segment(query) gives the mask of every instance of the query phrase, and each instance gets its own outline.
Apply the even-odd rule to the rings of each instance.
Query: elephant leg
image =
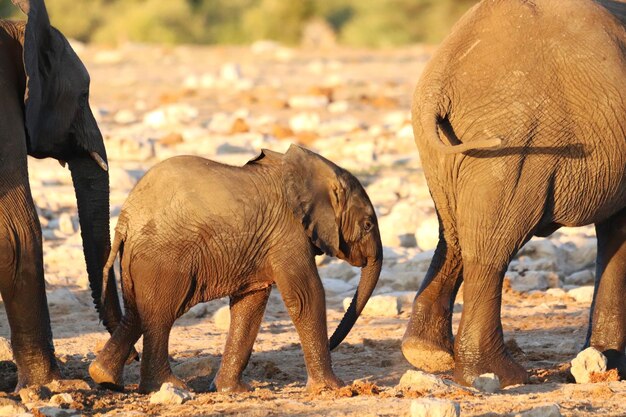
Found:
[[[608,360],[608,369],[618,369],[621,377],[626,379],[626,357],[624,352],[626,347],[626,307],[624,303],[624,297],[626,293],[626,208],[603,222],[596,225],[598,244],[596,287],[590,317],[590,333],[588,337],[588,343],[605,354]]]
[[[499,378],[502,387],[526,382],[528,378],[527,372],[511,357],[504,343],[501,315],[502,289],[504,276],[510,261],[519,248],[520,242],[525,242],[529,237],[517,239],[518,235],[514,231],[504,229],[500,234],[481,231],[479,239],[474,240],[467,252],[462,239],[464,286],[463,294],[464,306],[461,321],[454,347],[455,357],[455,379],[462,384],[471,385],[475,378],[484,373],[495,373]]]
[[[266,289],[243,295],[231,297],[230,308],[231,318],[229,332],[220,368],[211,386],[211,391],[232,392],[243,392],[252,390],[249,385],[241,381],[241,375],[249,360],[260,326],[271,290],[271,286]]]
[[[105,388],[118,391],[124,390],[123,374],[123,370],[125,363],[135,344],[141,335],[141,324],[137,312],[127,308],[127,311],[111,337],[97,357],[95,361],[89,366],[89,373],[94,382]]]
[[[54,348],[45,288],[40,231],[34,223],[19,221],[27,226],[29,235],[39,237],[34,239],[20,238],[17,233],[6,232],[0,239],[0,291],[5,307],[11,331],[11,341],[18,370],[18,384],[16,390],[29,385],[41,385],[62,377],[54,355]],[[36,212],[33,206],[32,213]]]
[[[402,351],[405,357],[413,366],[428,372],[440,372],[451,370],[454,366],[452,324],[452,315],[455,298],[462,281],[462,265],[461,253],[455,238],[450,237],[446,239],[442,233],[426,276],[414,301],[412,312],[402,343]]]
[[[148,393],[159,390],[162,384],[168,382],[179,388],[188,389],[185,383],[176,377],[172,372],[168,358],[168,353],[169,335],[174,321],[166,321],[161,317],[155,318],[153,322],[145,322],[142,316],[142,321],[144,330],[143,335],[143,353],[141,361],[141,379],[139,387],[139,392],[144,393]]]
[[[308,375],[307,388],[312,391],[324,388],[339,388],[345,384],[332,371],[327,329],[325,295],[323,287],[313,260],[300,261],[293,259],[291,265],[306,263],[302,268],[293,268],[285,267],[276,278],[276,283],[298,333],[301,343]]]

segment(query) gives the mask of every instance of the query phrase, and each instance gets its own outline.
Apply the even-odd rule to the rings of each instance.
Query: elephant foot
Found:
[[[142,379],[138,388],[138,392],[144,394],[148,394],[154,392],[159,391],[163,383],[171,383],[175,387],[187,391],[191,391],[184,382],[172,374],[170,375],[164,378],[153,379],[147,380]]]
[[[253,391],[253,388],[248,384],[240,380],[232,381],[221,381],[216,377],[212,382],[209,391],[212,392],[224,392],[235,393],[248,392]]]
[[[471,386],[475,378],[483,374],[489,373],[493,373],[497,375],[500,381],[500,388],[512,385],[524,384],[528,382],[529,378],[527,371],[510,357],[507,352],[499,357],[482,358],[476,363],[472,363],[464,362],[457,358],[454,376],[455,380],[462,385]]]
[[[94,382],[103,388],[115,391],[124,391],[124,385],[122,371],[116,374],[98,360],[97,358],[89,367],[89,373]]]
[[[18,381],[14,391],[17,392],[21,389],[30,386],[36,386],[45,385],[55,380],[59,380],[63,379],[63,376],[55,362],[54,364],[44,369],[30,369],[23,372],[18,367]]]
[[[346,385],[345,383],[334,375],[329,376],[319,380],[309,377],[307,383],[306,388],[308,392],[317,393],[321,391],[338,389]]]
[[[610,349],[602,352],[607,359],[607,369],[617,369],[621,380],[626,380],[626,356],[624,353],[614,349]]]
[[[434,373],[450,371],[454,368],[454,359],[452,343],[439,342],[439,343],[418,337],[410,336],[405,336],[401,346],[402,352],[407,361],[416,368],[430,373]]]

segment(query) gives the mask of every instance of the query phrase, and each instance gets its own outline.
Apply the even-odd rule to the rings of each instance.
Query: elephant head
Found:
[[[334,349],[346,337],[364,308],[378,281],[381,270],[383,258],[382,244],[375,211],[365,191],[359,182],[352,174],[319,155],[293,144],[286,153],[284,159],[284,182],[288,204],[296,217],[301,221],[308,236],[317,253],[337,257],[361,268],[361,279],[350,306],[330,340],[330,348]]]
[[[107,158],[103,139],[89,104],[89,74],[65,37],[57,30],[51,26],[45,5],[43,0],[12,0],[28,17],[23,36],[23,61],[26,81],[24,99],[25,126],[28,154],[37,158],[53,157],[63,165],[69,165],[76,194],[84,253],[94,302],[106,327],[111,331],[119,320],[121,313],[115,285],[108,285],[106,311],[100,308],[102,281],[102,271],[110,249],[109,220],[109,183]],[[106,279],[115,279],[112,275]]]

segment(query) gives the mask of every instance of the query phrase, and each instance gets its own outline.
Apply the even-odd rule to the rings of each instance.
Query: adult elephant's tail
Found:
[[[442,118],[434,108],[430,109],[431,106],[423,106],[426,108],[421,111],[421,125],[427,141],[436,147],[438,151],[447,154],[463,153],[467,151],[485,149],[490,149],[498,147],[502,144],[502,140],[498,138],[481,139],[463,143],[456,136],[447,117]],[[439,131],[448,140],[447,144],[442,140]]]

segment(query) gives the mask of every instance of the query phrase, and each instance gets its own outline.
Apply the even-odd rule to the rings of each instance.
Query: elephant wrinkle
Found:
[[[272,287],[276,283],[301,340],[311,389],[339,387],[343,384],[333,373],[329,351],[344,339],[358,318],[378,281],[382,264],[382,246],[375,211],[364,189],[352,174],[313,152],[294,145],[284,154],[266,150],[242,167],[229,166],[198,157],[188,156],[173,157],[153,166],[136,185],[122,207],[113,245],[105,270],[111,268],[121,245],[126,249],[120,254],[126,311],[120,330],[115,332],[90,367],[90,374],[96,383],[116,389],[123,388],[122,370],[130,349],[143,332],[144,338],[140,390],[147,393],[167,382],[185,386],[173,375],[167,360],[167,342],[173,322],[195,304],[230,295],[230,326],[221,366],[212,387],[219,391],[245,391],[251,388],[240,379],[251,353]],[[352,304],[328,343],[324,290],[315,263],[315,255],[322,252],[337,256],[362,269],[361,280]]]

